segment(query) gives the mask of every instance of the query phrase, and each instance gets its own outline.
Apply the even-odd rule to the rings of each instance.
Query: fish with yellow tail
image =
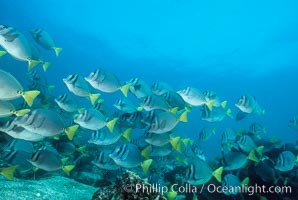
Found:
[[[5,71],[0,69],[0,100],[11,100],[16,99],[22,96],[26,102],[29,106],[32,106],[35,98],[40,94],[40,92],[36,90],[28,91],[24,91],[23,86],[18,82],[14,76],[9,73]]]

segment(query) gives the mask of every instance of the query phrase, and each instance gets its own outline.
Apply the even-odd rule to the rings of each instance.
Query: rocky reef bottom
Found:
[[[52,176],[44,179],[32,180],[16,179],[16,178],[12,181],[7,180],[3,177],[0,177],[0,200],[22,200],[26,199],[43,200],[54,200],[52,199],[59,200],[88,200],[92,199],[92,196],[97,189],[91,186],[86,185],[65,177],[59,176]]]

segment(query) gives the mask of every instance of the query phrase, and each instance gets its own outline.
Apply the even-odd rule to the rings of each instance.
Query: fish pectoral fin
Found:
[[[215,178],[217,181],[221,183],[222,179],[223,166],[222,168],[222,166],[220,167],[213,172],[212,174]]]
[[[142,167],[144,173],[147,173],[149,169],[149,168],[151,165],[153,160],[152,159],[148,159],[146,160],[141,163],[141,167]]]
[[[0,174],[4,176],[6,179],[11,180],[13,179],[14,172],[18,166],[19,165],[15,165],[15,166],[8,167],[3,169],[2,170]]]
[[[32,106],[35,99],[40,93],[41,92],[37,90],[33,90],[31,91],[24,92],[23,91],[22,96],[26,102],[30,107]]]
[[[53,51],[54,50],[57,57],[59,56],[62,50],[62,48],[57,47],[53,47]]]

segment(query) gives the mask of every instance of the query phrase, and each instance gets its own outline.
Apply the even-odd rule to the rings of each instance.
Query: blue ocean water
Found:
[[[207,1],[197,1],[193,0],[183,1],[178,0],[150,1],[117,0],[107,1],[62,1],[54,0],[50,1],[24,0],[14,1],[4,0],[0,1],[0,23],[15,27],[29,37],[28,30],[38,27],[42,27],[50,33],[55,40],[58,46],[63,48],[61,55],[57,59],[52,52],[43,52],[44,60],[52,61],[52,65],[46,73],[48,82],[56,86],[54,96],[68,91],[61,79],[76,72],[86,77],[93,69],[104,67],[117,75],[122,82],[128,81],[132,78],[137,77],[143,79],[150,85],[157,81],[168,82],[176,91],[188,86],[204,89],[214,90],[222,99],[226,99],[234,115],[239,111],[234,105],[240,96],[247,93],[254,95],[260,104],[266,111],[266,116],[251,116],[239,122],[227,118],[222,122],[215,124],[218,128],[217,134],[208,143],[214,145],[219,145],[222,130],[227,127],[247,129],[252,122],[260,122],[268,129],[267,136],[275,136],[285,142],[297,141],[297,133],[288,127],[288,122],[291,117],[298,114],[298,78],[298,2],[294,0],[276,1],[238,1],[234,0],[224,1],[215,0]],[[201,128],[207,124],[200,119],[199,109],[189,114],[189,123],[179,125],[180,132],[187,137],[196,138]],[[21,81],[27,71],[27,63],[14,60],[9,55],[0,59],[0,67],[13,73]],[[211,158],[220,152],[207,151]],[[108,94],[105,98],[109,100]]]

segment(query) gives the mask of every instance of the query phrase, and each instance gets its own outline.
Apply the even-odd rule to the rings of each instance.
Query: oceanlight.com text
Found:
[[[212,193],[231,193],[235,194],[240,193],[251,195],[258,194],[276,194],[280,193],[289,194],[293,192],[291,186],[269,186],[254,184],[256,185],[248,185],[244,184],[240,186],[224,186],[212,184],[205,184],[198,186],[194,186],[189,184],[181,185],[175,184],[168,186],[157,184],[136,184],[135,186],[127,185],[122,189],[126,192],[145,193],[158,193],[165,194],[170,191],[181,193],[201,193],[205,192]]]

